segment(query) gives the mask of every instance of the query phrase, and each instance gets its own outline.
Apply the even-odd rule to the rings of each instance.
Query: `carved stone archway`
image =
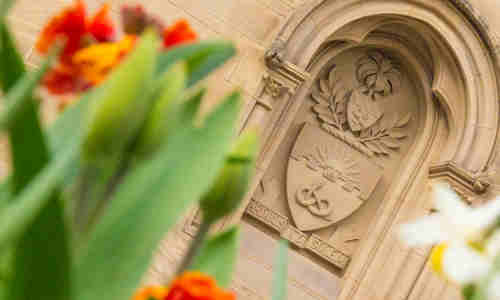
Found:
[[[264,141],[262,152],[257,165],[257,179],[246,200],[247,205],[224,225],[239,222],[244,214],[263,223],[279,236],[286,238],[306,257],[311,253],[334,265],[334,271],[340,279],[340,294],[335,299],[418,299],[419,289],[424,285],[422,273],[429,249],[412,250],[399,243],[393,233],[401,221],[427,212],[429,207],[426,190],[429,179],[443,177],[465,194],[483,193],[489,185],[483,178],[493,154],[499,127],[499,62],[497,54],[497,41],[466,1],[424,0],[372,0],[312,0],[294,13],[280,33],[265,56],[269,70],[263,77],[257,101],[248,106],[242,128],[259,127]],[[297,155],[304,148],[315,143],[311,136],[325,140],[330,139],[325,131],[337,138],[323,145],[338,152],[346,143],[357,153],[365,153],[357,162],[375,165],[388,164],[385,183],[376,184],[378,179],[360,178],[363,187],[357,189],[362,198],[380,198],[379,205],[373,207],[369,225],[352,254],[346,255],[321,238],[325,231],[314,232],[331,223],[294,216],[293,204],[289,204],[290,216],[271,209],[257,199],[259,190],[266,190],[272,183],[269,175],[276,166],[288,164],[287,190],[301,179],[290,179],[290,172],[306,174],[307,170],[296,167]],[[392,97],[399,74],[404,74],[407,90],[398,95],[403,103],[400,110],[411,110],[414,116],[406,118],[395,107],[393,127],[371,129],[372,136],[365,139],[363,130],[378,122],[387,124],[392,104],[379,108],[369,103],[363,114],[362,104],[354,108],[339,108],[338,99],[348,99],[349,103],[367,103],[366,97]],[[330,101],[323,107],[317,98],[335,102],[334,110],[340,113],[339,117],[325,117],[319,110],[334,105]],[[412,136],[403,146],[394,144],[402,135],[396,131],[409,124],[405,134]],[[298,196],[298,209],[308,208],[311,214],[322,213],[307,206],[307,201]],[[346,91],[341,95],[339,76],[351,78]],[[313,123],[326,130],[314,131],[311,126],[297,127],[299,121]],[[375,145],[368,144],[384,129],[387,134]],[[342,65],[350,65],[352,75],[342,75]],[[304,189],[309,197],[316,187]],[[393,156],[390,151],[399,149],[403,152]],[[308,109],[312,117],[301,117]],[[375,183],[372,189],[366,188],[367,182]],[[288,191],[288,201],[296,196]],[[304,104],[312,98],[316,104]],[[288,162],[278,157],[289,156]]]

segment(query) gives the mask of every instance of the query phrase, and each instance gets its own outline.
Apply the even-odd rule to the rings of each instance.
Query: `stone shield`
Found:
[[[287,176],[287,195],[290,211],[296,226],[302,231],[312,231],[330,226],[348,217],[358,209],[372,194],[383,173],[383,169],[372,162],[363,154],[342,140],[332,136],[321,129],[306,123],[300,131],[294,146],[288,163]]]

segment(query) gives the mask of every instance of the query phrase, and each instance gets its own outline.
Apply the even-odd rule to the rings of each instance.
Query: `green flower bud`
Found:
[[[255,131],[248,130],[239,137],[234,147],[227,158],[224,166],[220,172],[218,177],[209,192],[204,195],[200,202],[200,205],[206,222],[212,223],[225,216],[231,213],[238,207],[246,192],[253,173],[255,157],[257,153],[257,135]]]
[[[181,62],[174,65],[165,73],[160,81],[159,85],[161,89],[159,93],[159,98],[155,103],[147,119],[144,127],[141,133],[137,147],[137,152],[141,154],[146,154],[154,152],[160,145],[166,141],[166,137],[172,128],[176,126],[175,121],[181,107],[181,95],[186,86],[188,76],[187,63]]]
[[[88,160],[101,160],[122,153],[126,148],[137,136],[138,132],[151,108],[152,103],[151,90],[159,46],[158,36],[152,31],[147,31],[137,43],[135,48],[110,76],[106,82],[95,90],[95,94],[90,105],[88,120],[88,131],[84,141],[83,150],[83,157]]]

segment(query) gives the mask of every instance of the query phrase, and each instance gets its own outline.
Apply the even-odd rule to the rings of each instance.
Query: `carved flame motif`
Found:
[[[340,184],[344,190],[349,192],[360,191],[360,178],[359,180],[360,173],[358,163],[345,153],[333,153],[332,149],[329,149],[325,146],[317,146],[314,152],[302,155],[296,158],[298,160],[305,160],[307,167],[314,171],[319,171],[325,179],[329,180],[330,182]]]
[[[316,146],[315,152],[302,155],[294,158],[298,161],[304,161],[307,167],[313,171],[321,173],[322,177],[332,183],[340,185],[345,192],[354,193],[358,198],[360,190],[360,173],[358,163],[344,153],[334,153],[324,146]],[[327,183],[323,180],[319,180],[311,184],[307,184],[302,186],[297,189],[296,198],[297,202],[308,209],[311,214],[329,220],[328,216],[333,212],[334,206],[329,197],[321,197],[320,193]]]
[[[321,123],[322,128],[331,134],[342,139],[364,153],[370,156],[377,155],[389,155],[391,151],[399,149],[402,144],[402,140],[408,136],[401,129],[411,121],[411,114],[407,114],[401,117],[397,115],[387,115],[377,101],[382,98],[397,92],[401,83],[401,73],[398,64],[391,58],[378,51],[371,51],[357,61],[355,68],[356,78],[359,84],[356,88],[346,87],[334,66],[328,74],[328,78],[319,78],[319,90],[314,90],[311,95],[316,104],[312,108]]]

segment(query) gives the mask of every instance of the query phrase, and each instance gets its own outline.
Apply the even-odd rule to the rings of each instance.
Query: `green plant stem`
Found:
[[[176,276],[180,275],[190,267],[194,259],[197,255],[210,228],[213,222],[209,221],[204,217],[203,220],[189,248],[187,253],[184,257],[176,272]]]

